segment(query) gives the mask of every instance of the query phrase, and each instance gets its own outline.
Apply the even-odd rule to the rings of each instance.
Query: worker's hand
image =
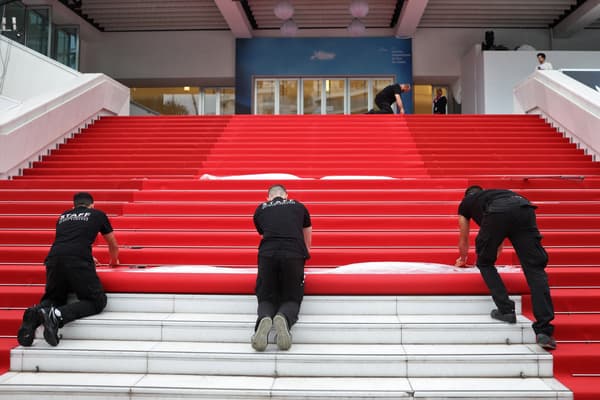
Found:
[[[111,267],[115,267],[120,265],[120,261],[117,259],[115,260],[110,260],[109,265]]]
[[[96,257],[93,257],[93,261],[95,266],[99,266],[100,264],[100,263]]]
[[[458,257],[455,263],[455,267],[465,268],[469,267],[467,265],[467,257]]]

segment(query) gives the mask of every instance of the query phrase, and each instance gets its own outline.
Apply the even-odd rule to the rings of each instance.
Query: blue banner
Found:
[[[313,76],[318,77],[361,77],[393,76],[396,82],[412,84],[412,41],[408,39],[398,39],[391,37],[379,37],[375,38],[268,38],[236,39],[236,114],[251,114],[253,78],[262,76],[275,77],[284,77],[289,76],[305,78]],[[411,114],[413,108],[412,95],[405,95],[403,99],[406,111]]]

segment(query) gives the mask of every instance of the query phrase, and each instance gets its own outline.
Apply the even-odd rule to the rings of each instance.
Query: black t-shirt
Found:
[[[387,86],[376,95],[377,99],[390,104],[396,102],[395,94],[401,95],[403,92],[399,84],[398,83]]]
[[[521,199],[529,205],[528,201],[513,191],[502,189],[488,189],[467,196],[463,199],[458,208],[458,214],[461,215],[467,219],[472,219],[479,225],[481,225],[484,213],[488,211],[488,206],[496,200],[506,198],[506,199],[515,197]]]
[[[47,257],[58,256],[74,256],[92,260],[92,251],[91,247],[99,232],[104,235],[114,231],[105,213],[97,209],[82,207],[78,207],[71,210],[66,211],[61,214],[56,224],[56,233],[55,240]]]
[[[311,221],[309,213],[305,206],[298,201],[277,197],[272,200],[259,205],[254,214],[254,222],[257,232],[263,236],[259,246],[259,255],[264,256],[272,256],[277,252],[281,252],[287,255],[309,258],[309,254],[304,240],[303,229],[311,226]]]

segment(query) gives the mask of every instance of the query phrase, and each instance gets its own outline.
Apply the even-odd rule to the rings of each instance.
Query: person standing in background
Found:
[[[447,98],[443,94],[443,92],[441,88],[437,88],[436,92],[436,96],[434,100],[433,101],[433,114],[446,114],[447,102]]]
[[[546,61],[546,57],[545,53],[538,53],[537,55],[538,63],[539,63],[537,67],[535,68],[538,70],[553,70],[553,67],[551,63]]]

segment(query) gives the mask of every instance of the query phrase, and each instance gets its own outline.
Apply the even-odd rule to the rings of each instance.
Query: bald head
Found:
[[[269,201],[277,197],[282,197],[280,198],[286,199],[287,197],[287,192],[284,186],[280,184],[275,184],[270,187],[268,191],[268,199]]]

